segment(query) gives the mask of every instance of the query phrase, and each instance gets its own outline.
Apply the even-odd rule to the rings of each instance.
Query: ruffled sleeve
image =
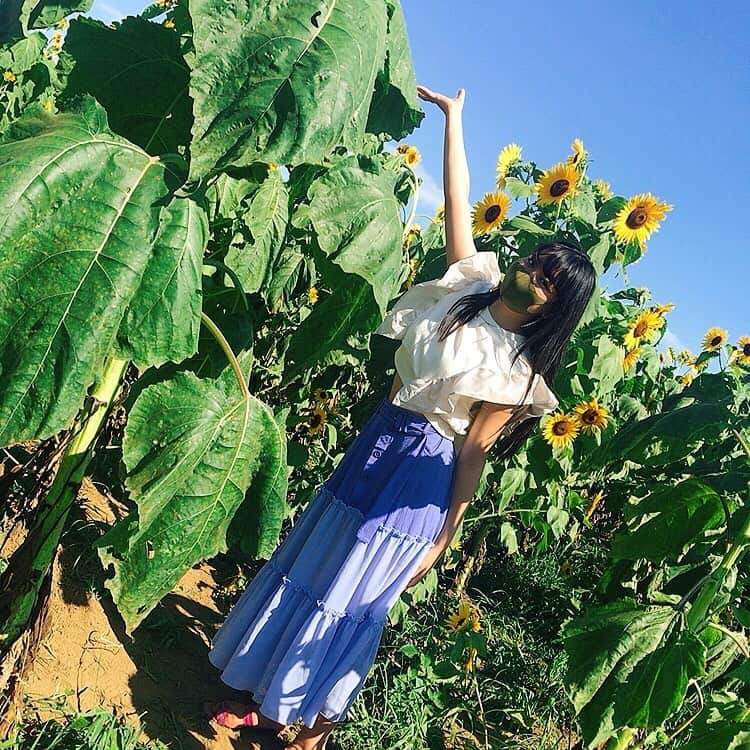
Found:
[[[480,287],[488,289],[500,282],[501,274],[495,253],[491,251],[478,251],[472,255],[453,262],[440,278],[417,284],[406,290],[390,310],[374,333],[401,340],[409,326],[423,315],[434,305],[447,295],[458,292],[471,293]]]
[[[415,374],[415,378],[407,378],[393,402],[430,416],[440,431],[447,435],[466,435],[479,401],[520,407],[516,414],[518,420],[542,416],[556,409],[559,401],[540,374],[535,374],[529,392],[524,394],[532,371],[528,358],[523,354],[515,358],[514,351],[519,339],[515,334],[501,329],[486,329],[468,323],[457,330],[447,347],[435,347],[434,339],[430,339],[428,349],[424,352],[417,351],[414,359],[410,350],[397,352],[397,366],[404,357],[400,370]],[[495,335],[487,336],[488,330],[495,331]]]

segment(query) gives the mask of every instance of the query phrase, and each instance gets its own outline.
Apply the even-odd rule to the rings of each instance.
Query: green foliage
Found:
[[[194,103],[190,176],[194,179],[229,166],[245,166],[258,159],[291,165],[323,159],[337,143],[354,148],[365,130],[377,74],[386,54],[387,13],[385,3],[354,0],[331,4],[322,11],[318,2],[306,0],[292,4],[278,0],[264,4],[240,3],[229,5],[219,0],[190,0],[189,9],[194,28],[193,39],[195,54],[188,60],[191,67],[190,94]],[[238,31],[228,35],[226,29]]]
[[[405,243],[406,206],[420,186],[411,168],[383,143],[406,136],[422,121],[401,5],[393,0],[348,0],[330,5],[179,0],[168,8],[169,26],[150,21],[166,10],[153,4],[141,15],[108,25],[84,17],[72,21],[63,51],[35,31],[89,5],[15,1],[0,10],[0,131],[0,446],[49,438],[86,424],[87,400],[104,375],[131,361],[139,372],[126,408],[123,473],[132,508],[98,542],[99,557],[113,576],[106,582],[130,633],[192,565],[223,550],[244,561],[270,556],[284,521],[336,463],[386,382],[390,351],[370,336],[403,286],[434,278],[445,270],[445,227],[438,219]],[[571,339],[553,389],[567,418],[595,409],[603,421],[557,446],[546,431],[536,431],[509,461],[488,458],[471,512],[489,524],[510,555],[549,553],[595,527],[600,498],[616,532],[602,543],[607,565],[557,602],[548,634],[562,630],[565,646],[549,675],[568,657],[569,672],[559,679],[577,712],[587,745],[610,740],[624,747],[636,733],[655,742],[686,712],[690,686],[704,686],[711,709],[694,724],[694,748],[711,733],[729,748],[745,741],[748,713],[727,711],[722,694],[747,699],[744,674],[727,679],[750,621],[746,584],[748,462],[735,439],[746,428],[750,401],[747,370],[722,361],[723,348],[693,359],[694,369],[719,359],[720,373],[703,372],[688,384],[671,351],[656,351],[667,329],[665,310],[651,304],[648,290],[627,287],[609,294],[598,286]],[[502,267],[549,240],[571,240],[587,251],[598,273],[639,260],[645,247],[619,242],[612,228],[625,197],[608,197],[587,176],[583,158],[576,193],[554,206],[533,199],[542,172],[532,160],[510,165],[503,184],[522,208],[497,230],[474,238],[478,248],[495,252]],[[399,680],[404,722],[411,711],[417,729],[400,730],[391,746],[436,740],[428,730],[448,710],[467,706],[470,695],[452,696],[468,652],[491,660],[493,643],[482,632],[456,634],[441,655],[420,643],[399,652],[409,662]],[[45,557],[24,600],[2,616],[15,627],[27,618],[64,523],[44,526]],[[396,608],[393,620],[409,628],[411,614],[430,604],[439,578],[434,570]],[[507,716],[531,732],[538,703],[513,707]],[[317,387],[334,394],[311,418],[308,407]],[[0,571],[0,592],[18,575],[14,559]],[[95,450],[96,431],[83,431],[81,454]],[[67,510],[50,494],[50,519],[64,519]],[[491,705],[502,713],[512,690]]]
[[[46,28],[52,26],[62,19],[74,12],[79,11],[83,12],[89,10],[94,0],[70,0],[61,2],[57,0],[5,0],[0,6],[0,43],[10,41],[27,35],[30,30]]]
[[[67,98],[84,92],[92,94],[105,107],[111,129],[153,155],[184,151],[189,143],[192,115],[191,101],[187,94],[190,72],[181,52],[179,38],[172,30],[138,17],[129,17],[113,27],[91,18],[78,17],[71,22],[65,43],[69,69],[65,92]]]
[[[170,380],[152,385],[141,392],[130,411],[123,443],[123,453],[128,472],[126,483],[131,498],[137,502],[137,511],[117,523],[100,540],[102,562],[114,566],[115,576],[107,584],[131,632],[192,565],[227,549],[226,537],[229,524],[236,517],[243,534],[233,540],[248,557],[268,557],[277,544],[286,495],[287,481],[284,432],[267,405],[251,395],[245,397],[239,392],[234,371],[228,367],[216,380],[202,380],[189,372],[178,373]]]
[[[158,740],[151,742],[141,741],[142,731],[133,728],[104,707],[89,711],[76,713],[66,709],[59,711],[60,716],[42,721],[35,719],[26,719],[12,729],[12,735],[4,742],[0,741],[0,747],[16,750],[77,750],[84,748],[88,750],[167,750],[167,745]]]
[[[54,93],[59,83],[54,62],[47,53],[47,39],[41,32],[34,32],[30,36],[5,44],[0,44],[0,75],[11,74],[16,80],[10,81],[0,78],[0,137],[6,132],[11,124],[22,114],[26,107],[37,101],[44,104],[49,109],[53,108]]]
[[[82,405],[87,389],[102,372],[105,355],[111,352],[116,338],[140,366],[181,359],[195,352],[200,299],[200,257],[205,229],[201,207],[191,199],[174,197],[179,181],[175,166],[158,160],[108,130],[104,110],[88,97],[79,111],[51,116],[38,105],[13,127],[12,140],[0,145],[0,244],[5,249],[0,259],[0,328],[4,333],[0,347],[0,442],[6,444],[30,438],[44,439],[67,427]]]

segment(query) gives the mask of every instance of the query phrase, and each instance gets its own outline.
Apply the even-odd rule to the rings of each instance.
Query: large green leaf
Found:
[[[358,276],[351,276],[341,272],[337,274],[327,274],[326,279],[334,291],[316,303],[311,314],[304,319],[290,337],[285,359],[284,380],[289,381],[315,366],[358,364],[369,357],[369,334],[376,328],[382,318],[375,303],[371,286]]]
[[[554,236],[554,231],[541,226],[528,217],[522,214],[517,214],[508,221],[508,225],[513,228],[522,230],[523,232],[534,235],[534,241],[541,241]]]
[[[610,462],[626,459],[648,466],[661,466],[678,460],[695,447],[700,440],[714,440],[728,423],[731,416],[725,405],[696,403],[678,409],[650,416],[645,419],[627,424],[617,433],[584,458],[587,468],[602,466]]]
[[[703,675],[705,671],[706,648],[702,641],[692,632],[686,630],[673,632],[664,643],[657,648],[632,671],[618,698],[618,704],[616,708],[618,725],[651,728],[658,727],[678,709],[684,699],[689,679]]]
[[[403,228],[399,212],[399,204],[394,194],[396,177],[394,172],[383,169],[377,159],[354,155],[341,160],[313,183],[308,192],[310,203],[308,214],[314,227],[319,245],[335,263],[348,273],[357,274],[370,283],[382,315],[386,314],[388,303],[397,292],[400,284]]]
[[[197,352],[202,302],[201,279],[202,255],[208,240],[208,224],[205,210],[190,197],[180,197],[173,200],[162,210],[159,227],[141,284],[131,299],[119,328],[113,347],[119,358],[130,359],[141,369],[162,364],[168,361],[181,361]]]
[[[113,564],[114,577],[106,582],[130,633],[193,564],[227,550],[227,529],[247,494],[251,505],[243,511],[244,552],[253,556],[269,556],[276,544],[286,508],[287,473],[285,432],[269,407],[254,396],[244,397],[231,367],[227,367],[217,379],[201,379],[191,372],[179,372],[171,379],[145,388],[130,411],[123,441],[123,454],[128,473],[126,485],[138,508],[103,535],[97,544],[103,565]]]
[[[128,17],[113,27],[91,18],[79,17],[72,20],[66,37],[65,50],[75,60],[67,82],[66,95],[89,91],[106,108],[111,129],[152,154],[175,152],[179,146],[188,147],[192,120],[192,104],[188,94],[189,70],[181,53],[179,36],[172,30],[139,17]]]
[[[599,381],[598,393],[602,395],[612,390],[623,378],[623,351],[609,336],[603,335],[599,338],[593,360],[590,375],[593,379]]]
[[[413,131],[420,123],[425,116],[419,104],[416,91],[416,81],[404,18],[401,6],[398,0],[386,0],[388,15],[388,29],[386,39],[386,52],[383,68],[378,72],[367,124],[367,130],[372,133],[388,133],[393,140],[400,140]]]
[[[244,222],[252,235],[252,242],[240,245],[232,244],[223,261],[235,271],[242,284],[243,290],[247,293],[257,292],[272,279],[274,267],[283,243],[288,223],[288,206],[289,196],[285,185],[277,169],[272,169],[266,179],[255,192],[243,217]]]
[[[190,61],[192,68],[190,91],[194,104],[191,179],[230,165],[246,165],[257,159],[288,165],[321,160],[337,143],[352,147],[364,133],[377,72],[382,68],[386,47],[387,14],[385,2],[364,0],[300,0],[294,3],[278,0],[261,3],[243,0],[228,4],[222,0],[189,0],[195,54]]]
[[[646,559],[656,562],[679,555],[684,547],[708,529],[714,528],[722,524],[724,517],[721,499],[713,489],[698,479],[691,478],[677,484],[658,488],[632,508],[626,506],[626,516],[644,517],[651,516],[635,529],[620,532],[613,538],[611,555],[613,559]]]
[[[589,749],[611,737],[620,726],[634,726],[651,712],[655,716],[661,715],[684,689],[681,682],[670,683],[664,676],[686,673],[692,675],[695,669],[695,649],[671,651],[659,650],[676,612],[669,607],[636,604],[631,600],[623,600],[590,608],[585,614],[564,623],[561,634],[568,659],[564,686],[576,709],[583,734]],[[644,681],[636,685],[639,697],[634,696],[634,684],[643,670],[647,670]],[[658,695],[647,696],[647,685],[658,686]],[[644,713],[643,700],[654,701]],[[673,663],[681,655],[686,658],[678,664]]]
[[[173,187],[180,182],[164,163],[107,130],[105,111],[91,98],[84,99],[80,112],[51,116],[38,106],[13,126],[8,143],[0,144],[0,379],[0,445],[31,438],[44,439],[67,427],[82,405],[87,389],[102,374],[105,357],[112,354],[113,340],[135,294],[140,292],[145,269],[190,268],[191,263],[175,263],[171,253],[200,254],[201,247],[189,245],[199,234],[194,231],[184,243],[176,241],[183,230],[188,203],[170,207]],[[148,355],[162,361],[171,355],[172,338],[150,344]],[[179,284],[180,294],[195,294],[195,275]],[[184,356],[186,347],[184,338],[179,345]],[[184,307],[179,322],[185,322]]]

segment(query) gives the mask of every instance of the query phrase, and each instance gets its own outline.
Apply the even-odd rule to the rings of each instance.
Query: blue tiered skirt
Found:
[[[375,660],[387,616],[441,530],[450,503],[456,453],[453,441],[439,433],[425,417],[382,399],[327,480],[323,482],[274,553],[255,576],[212,639],[209,661],[221,671],[221,679],[231,687],[252,692],[262,714],[286,726],[302,718],[305,725],[312,728],[319,712],[332,721],[341,721],[361,688]]]

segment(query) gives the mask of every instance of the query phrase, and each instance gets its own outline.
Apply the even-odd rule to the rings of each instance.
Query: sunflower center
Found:
[[[499,205],[493,204],[486,209],[484,216],[487,222],[492,222],[497,219],[501,212]]]
[[[645,322],[639,322],[635,327],[633,333],[634,337],[642,337],[646,333],[648,326]]]
[[[744,356],[750,356],[750,342],[747,343],[743,345],[743,352]]]
[[[312,427],[317,426],[321,423],[322,419],[320,415],[316,414],[314,414],[310,422]]]
[[[552,430],[555,435],[566,435],[568,432],[567,422],[563,421],[559,421],[554,425]]]
[[[563,195],[568,192],[570,185],[570,181],[567,179],[558,179],[551,185],[550,190],[550,195],[554,197],[559,197]]]
[[[718,346],[721,344],[722,340],[720,336],[716,336],[711,339],[711,346]]]
[[[582,415],[582,420],[588,424],[595,424],[597,421],[597,413],[593,410],[588,410]]]
[[[629,213],[626,222],[627,226],[631,229],[636,229],[642,226],[647,221],[648,215],[646,210],[642,207],[638,207]]]

